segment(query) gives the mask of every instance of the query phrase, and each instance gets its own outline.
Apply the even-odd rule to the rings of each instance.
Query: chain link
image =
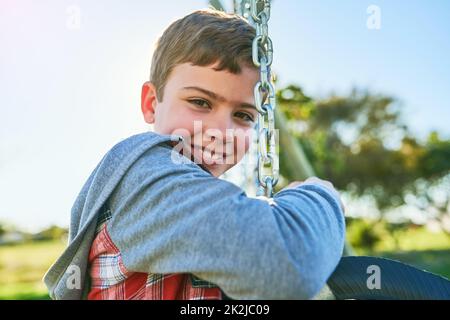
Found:
[[[276,146],[277,140],[275,126],[274,112],[276,105],[275,92],[272,80],[271,67],[273,59],[273,47],[272,42],[268,34],[268,22],[270,18],[270,0],[250,0],[250,12],[256,31],[256,35],[253,41],[252,50],[253,64],[260,69],[260,76],[261,80],[255,85],[254,91],[254,95],[256,107],[259,112],[257,126],[258,148],[257,167],[259,184],[264,190],[265,196],[272,197],[273,193],[273,187],[277,184],[279,177],[279,161]]]

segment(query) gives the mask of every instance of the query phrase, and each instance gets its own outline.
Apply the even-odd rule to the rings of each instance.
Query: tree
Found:
[[[355,89],[347,96],[332,95],[328,98],[315,100],[305,95],[300,87],[292,85],[278,91],[277,95],[279,107],[286,117],[289,129],[293,135],[302,146],[317,175],[333,181],[336,187],[355,196],[369,195],[373,197],[381,210],[396,207],[406,203],[412,196],[424,204],[423,210],[428,210],[432,207],[439,212],[439,222],[449,212],[450,187],[447,190],[446,201],[437,201],[430,193],[430,187],[441,188],[450,174],[450,140],[443,140],[433,131],[426,142],[422,142],[413,136],[401,119],[401,104],[392,97]],[[295,174],[287,164],[288,159],[281,157],[280,164],[281,174],[289,180],[293,178]]]
[[[50,240],[60,240],[66,238],[68,234],[68,229],[64,228],[54,225],[51,226],[45,229],[34,235],[34,239],[37,240],[41,240],[45,241]]]
[[[6,232],[6,230],[2,224],[0,224],[0,237],[2,237]]]

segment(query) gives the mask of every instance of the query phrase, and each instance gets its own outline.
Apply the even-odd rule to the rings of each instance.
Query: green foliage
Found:
[[[64,240],[66,237],[67,239],[68,231],[66,228],[62,228],[58,226],[54,225],[36,234],[34,237],[35,240],[43,241],[56,240]]]
[[[353,219],[355,220],[347,219],[347,238],[353,248],[362,249],[368,251],[374,251],[378,243],[379,243],[389,235],[386,229],[386,224],[382,221],[374,221],[359,219]]]
[[[336,187],[347,192],[356,197],[368,194],[375,199],[377,206],[382,210],[404,205],[407,194],[424,198],[422,202],[427,204],[420,209],[426,211],[426,207],[437,206],[432,196],[426,193],[430,187],[442,184],[444,178],[450,175],[450,140],[442,140],[436,132],[431,132],[427,141],[421,142],[411,134],[401,118],[401,104],[392,97],[355,89],[347,96],[333,95],[327,98],[315,100],[305,95],[300,87],[291,85],[277,92],[280,110],[286,115],[291,132],[302,146],[317,175],[333,182]],[[281,174],[288,180],[295,176],[285,164],[287,160],[280,159]],[[450,199],[450,188],[447,188],[447,199]],[[445,214],[446,209],[441,205],[441,214]]]

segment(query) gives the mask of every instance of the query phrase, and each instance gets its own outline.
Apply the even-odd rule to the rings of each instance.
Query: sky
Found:
[[[93,1],[39,0],[0,0],[0,221],[7,221],[27,230],[34,231],[52,224],[68,226],[70,209],[85,180],[105,153],[117,142],[131,135],[149,130],[140,113],[140,92],[142,84],[149,76],[151,54],[156,39],[171,22],[194,10],[206,7],[207,1],[193,0],[141,1],[97,0]],[[432,130],[437,130],[445,137],[450,137],[450,31],[450,0],[411,0],[381,1],[347,0],[343,1],[323,0],[274,0],[268,30],[274,45],[274,69],[282,86],[292,83],[302,86],[306,93],[314,97],[325,97],[333,92],[343,94],[356,87],[394,96],[402,103],[405,121],[416,135],[422,138]],[[379,9],[380,29],[367,28],[367,20],[374,16],[367,10],[373,4]],[[231,1],[223,1],[229,9]]]

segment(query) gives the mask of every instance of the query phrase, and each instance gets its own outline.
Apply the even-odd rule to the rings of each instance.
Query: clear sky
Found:
[[[151,53],[155,40],[169,23],[193,10],[205,7],[208,2],[201,0],[179,1],[59,0],[0,0],[0,219],[33,230],[53,224],[67,225],[71,206],[84,181],[107,150],[118,141],[136,133],[148,130],[140,116],[140,88],[149,75]],[[406,121],[420,137],[434,129],[450,137],[450,1],[446,0],[374,0],[370,1],[360,0],[274,0],[269,30],[275,46],[274,67],[282,85],[293,83],[301,85],[310,96],[325,96],[331,92],[346,93],[354,86],[393,95],[402,101]],[[371,5],[379,6],[381,15],[381,29],[367,29],[367,8]]]

